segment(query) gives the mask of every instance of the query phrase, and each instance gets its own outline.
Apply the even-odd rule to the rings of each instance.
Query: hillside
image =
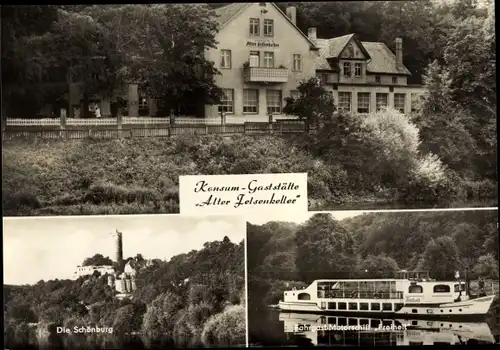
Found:
[[[487,181],[478,183],[469,189],[469,184],[459,179],[447,180],[446,188],[436,189],[407,177],[408,167],[403,167],[397,159],[381,166],[375,161],[381,154],[357,134],[351,136],[326,134],[314,140],[306,136],[290,139],[271,136],[250,137],[246,136],[223,137],[215,135],[189,136],[167,138],[125,139],[121,140],[43,141],[8,143],[3,144],[2,194],[3,214],[7,216],[38,215],[66,215],[179,213],[178,176],[183,175],[209,174],[213,175],[236,174],[308,172],[309,210],[340,208],[384,207],[397,205],[401,207],[443,206],[454,205],[451,201],[470,202],[477,195],[479,199],[495,198],[494,184]]]
[[[241,344],[245,342],[244,283],[244,243],[234,244],[227,239],[223,241],[207,242],[201,250],[175,256],[169,262],[154,260],[152,266],[140,268],[137,276],[138,288],[130,299],[117,300],[114,291],[107,284],[107,276],[87,276],[74,280],[61,280],[41,281],[32,286],[12,286],[4,285],[6,325],[5,332],[7,347],[31,344],[40,344],[74,346],[93,344],[101,347],[112,342],[114,347],[120,347],[131,342],[131,337],[139,335],[142,343],[174,344],[183,347],[186,340],[191,344]],[[54,332],[57,326],[69,327],[80,326],[113,327],[113,335],[96,335],[62,337]],[[226,323],[228,319],[234,321],[229,330]]]

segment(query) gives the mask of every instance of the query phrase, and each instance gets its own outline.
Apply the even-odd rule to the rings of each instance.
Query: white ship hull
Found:
[[[493,301],[496,296],[488,296],[465,301],[432,305],[421,305],[416,304],[410,305],[405,305],[400,309],[396,311],[366,310],[334,310],[336,311],[322,309],[316,301],[289,301],[285,302],[281,301],[278,305],[281,310],[291,312],[301,312],[322,313],[327,312],[361,314],[377,314],[423,316],[479,316],[487,314]],[[362,300],[344,299],[336,299],[335,302],[355,302]],[[377,298],[376,300],[363,300],[363,302],[384,302]]]

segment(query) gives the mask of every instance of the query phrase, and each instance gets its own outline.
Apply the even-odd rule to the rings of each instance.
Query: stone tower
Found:
[[[117,230],[116,231],[117,236],[116,245],[116,261],[121,264],[123,260],[123,246],[122,233]]]
[[[117,266],[121,266],[123,261],[123,246],[122,233],[117,230],[116,231],[114,234],[112,234],[116,239],[116,263],[119,265]]]

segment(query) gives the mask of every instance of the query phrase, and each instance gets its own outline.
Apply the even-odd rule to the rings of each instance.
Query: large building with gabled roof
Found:
[[[284,13],[275,3],[234,3],[216,9],[216,13],[219,24],[218,47],[207,51],[206,58],[214,62],[216,67],[221,71],[221,75],[216,77],[216,84],[223,89],[222,103],[217,106],[206,106],[205,113],[206,117],[218,116],[224,113],[231,119],[238,119],[264,121],[272,114],[274,119],[289,118],[282,113],[285,97],[298,94],[297,87],[301,81],[317,76],[326,89],[332,93],[339,108],[358,113],[369,113],[386,106],[392,107],[406,113],[410,113],[418,98],[423,92],[422,86],[407,85],[407,77],[411,74],[402,62],[402,40],[397,38],[395,54],[382,42],[362,42],[353,34],[327,39],[318,39],[315,28],[309,28],[307,36],[296,26],[296,7],[288,7]]]
[[[218,47],[207,51],[206,58],[214,62],[221,75],[216,77],[216,83],[223,91],[222,103],[217,106],[205,106],[205,116],[213,117],[225,113],[230,119],[242,117],[246,120],[265,121],[271,113],[278,118],[283,117],[282,112],[285,97],[296,92],[299,82],[315,76],[315,60],[319,50],[313,41],[296,26],[296,9],[290,6],[285,13],[274,3],[234,3],[218,8],[216,12],[219,29],[217,37]]]

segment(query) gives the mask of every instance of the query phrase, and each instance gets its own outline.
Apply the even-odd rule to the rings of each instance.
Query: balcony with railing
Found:
[[[288,69],[284,67],[277,68],[259,67],[253,67],[244,65],[243,69],[243,73],[244,83],[286,83],[288,80]]]

